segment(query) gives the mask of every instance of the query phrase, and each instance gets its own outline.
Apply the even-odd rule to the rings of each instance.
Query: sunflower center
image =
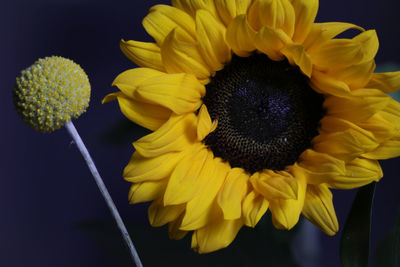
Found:
[[[229,64],[222,70],[217,72],[206,87],[206,94],[203,100],[213,120],[218,119],[218,128],[204,139],[204,143],[213,151],[214,155],[228,161],[232,167],[241,167],[251,174],[263,169],[282,170],[287,166],[295,163],[301,153],[310,146],[311,139],[318,134],[318,124],[323,115],[323,97],[312,90],[308,83],[308,78],[302,74],[298,68],[290,65],[287,61],[274,61],[262,54],[256,54],[245,58],[234,56]]]

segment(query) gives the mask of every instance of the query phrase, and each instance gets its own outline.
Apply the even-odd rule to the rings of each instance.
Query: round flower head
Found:
[[[152,7],[142,24],[156,42],[121,41],[121,48],[125,55],[141,67],[128,70],[119,75],[113,84],[121,90],[107,96],[103,101],[118,100],[121,110],[130,120],[154,132],[134,142],[135,151],[124,172],[124,178],[133,183],[129,195],[130,203],[153,201],[149,209],[150,223],[154,226],[169,224],[170,238],[179,239],[192,230],[192,248],[202,254],[229,246],[243,225],[254,227],[267,210],[271,212],[273,223],[278,229],[291,229],[298,221],[301,214],[329,235],[335,234],[339,228],[333,205],[331,189],[351,189],[379,180],[383,175],[378,160],[400,156],[400,104],[386,94],[400,89],[400,72],[374,73],[378,41],[375,30],[365,30],[353,24],[332,22],[314,23],[318,8],[318,0],[172,0],[172,6],[162,5]],[[335,38],[347,29],[357,29],[360,33],[351,39]]]
[[[14,88],[14,102],[17,112],[26,123],[37,131],[48,133],[60,128],[72,118],[76,118],[85,111],[88,106],[90,98],[90,84],[87,76],[82,68],[71,60],[57,56],[53,56],[37,60],[33,65],[22,71],[20,76],[16,78],[16,84]]]

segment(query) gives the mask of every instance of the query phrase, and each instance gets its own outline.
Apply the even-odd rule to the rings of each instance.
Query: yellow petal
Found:
[[[293,37],[293,41],[297,43],[303,43],[306,38],[311,30],[313,24],[318,10],[319,2],[318,0],[290,0],[294,8],[295,14],[295,29]]]
[[[284,31],[280,29],[275,29],[265,26],[260,29],[255,38],[255,44],[257,49],[262,52],[266,54],[271,59],[277,61],[283,60],[285,58],[281,52],[284,46],[291,42],[290,37],[288,37]]]
[[[124,170],[123,175],[124,179],[130,182],[136,183],[146,181],[153,181],[160,180],[169,176],[175,168],[177,164],[182,158],[186,154],[182,152],[173,152],[160,155],[152,158],[148,158],[144,157],[137,151],[135,151],[130,161]]]
[[[137,99],[152,104],[156,104],[168,108],[176,114],[182,114],[196,111],[201,106],[202,102],[201,98],[205,95],[205,87],[199,82],[195,76],[188,74],[180,73],[182,74],[167,74],[153,77],[142,82],[135,91]]]
[[[400,103],[390,97],[388,99],[388,103],[380,112],[379,110],[379,115],[383,117],[386,121],[390,122],[394,128],[400,131]]]
[[[382,170],[378,161],[361,158],[357,158],[352,161],[346,164],[346,173],[343,175],[339,175],[335,177],[328,182],[329,186],[336,189],[351,189],[360,187],[370,183],[373,181],[379,181],[383,175]]]
[[[148,79],[165,74],[165,73],[153,69],[147,68],[135,68],[123,72],[116,77],[112,84],[113,86],[117,86],[125,95],[133,99],[138,100],[136,97],[135,92],[137,88],[140,84]]]
[[[351,65],[364,63],[373,59],[377,52],[379,45],[378,39],[375,30],[369,30],[364,32],[363,32],[352,39],[334,39],[327,41],[312,51],[309,51],[313,64],[319,69],[343,68]]]
[[[168,228],[168,232],[169,238],[175,240],[179,240],[185,237],[188,232],[189,231],[184,231],[179,229],[183,216],[183,214],[181,214],[177,219],[169,223]]]
[[[292,177],[289,173],[284,171],[280,172],[276,172],[269,170],[265,170],[260,173],[256,172],[251,176],[250,180],[255,190],[269,200],[278,199],[297,199],[297,192],[298,188],[297,184],[297,180]]]
[[[242,202],[247,192],[248,188],[247,184],[249,177],[242,169],[238,168],[234,168],[230,170],[230,171],[218,195],[217,200],[218,204],[223,211],[224,219],[227,220],[240,219],[242,212]]]
[[[187,202],[195,197],[195,194],[199,191],[199,187],[204,183],[204,179],[199,173],[205,168],[207,168],[206,164],[207,164],[208,153],[207,148],[203,147],[200,151],[198,150],[194,150],[186,155],[177,165],[172,173],[167,186],[164,197],[164,205],[175,205]]]
[[[398,91],[400,88],[400,71],[395,71],[397,72],[376,73],[372,74],[371,80],[369,82],[367,86],[369,88],[374,88],[379,89],[386,93],[392,93]]]
[[[282,29],[289,37],[293,36],[295,25],[295,12],[293,7],[289,0],[255,0],[250,7],[248,12],[249,24],[257,31],[263,26],[267,26],[274,29]]]
[[[299,166],[303,168],[305,173],[307,177],[307,183],[311,184],[315,184],[326,183],[330,181],[339,175],[344,175],[346,170],[344,161],[337,159],[327,154],[323,153],[319,153],[310,149],[308,149],[300,155],[299,162]]]
[[[343,97],[349,97],[351,96],[349,87],[345,82],[335,79],[329,75],[328,75],[323,72],[316,70],[314,70],[310,82],[311,87],[317,92],[323,94],[327,95],[326,94]]]
[[[286,57],[290,63],[290,64],[299,66],[300,70],[308,77],[310,78],[313,70],[312,65],[312,63],[310,57],[305,51],[303,46],[302,45],[294,44],[289,44],[281,51]]]
[[[374,60],[371,60],[364,63],[349,66],[345,68],[339,69],[334,69],[331,71],[328,70],[327,74],[333,78],[337,80],[341,81],[347,84],[351,90],[362,88],[366,86],[370,79],[374,70],[375,70],[376,65]],[[368,86],[368,88],[374,88],[372,87]]]
[[[253,0],[215,0],[215,4],[217,9],[217,11],[225,25],[229,25],[234,18],[240,15],[248,13],[247,12],[248,8],[252,1]]]
[[[207,135],[216,129],[218,123],[216,120],[212,122],[206,106],[207,105],[202,105],[200,109],[198,114],[197,131],[197,139],[198,141],[202,141]]]
[[[156,131],[150,134],[145,136],[134,143],[134,146],[141,155],[145,157],[155,157],[164,154],[168,152],[181,151],[188,149],[190,145],[195,143],[196,125],[197,117],[192,113],[184,115],[172,115],[169,120]]]
[[[165,5],[155,5],[149,10],[149,14],[143,19],[142,23],[147,32],[153,37],[159,46],[161,46],[166,38],[172,30],[176,28],[180,29],[181,35],[183,40],[190,42],[194,42],[196,40],[195,29],[195,23],[192,17],[183,11],[177,8]]]
[[[217,13],[215,5],[214,0],[173,0],[171,1],[173,6],[185,11],[187,13],[194,17],[196,16],[196,11],[200,9],[206,10],[211,13],[214,17],[215,18],[219,18],[218,14]]]
[[[203,228],[197,230],[193,233],[191,247],[197,252],[201,254],[206,253],[212,252],[226,247],[233,241],[243,224],[243,221],[239,220],[224,220],[218,221]]]
[[[304,204],[305,194],[307,185],[306,178],[304,174],[302,169],[296,165],[288,167],[293,176],[297,179],[298,183],[298,196],[296,200],[292,199],[285,200],[281,199],[270,201],[270,210],[272,214],[272,221],[275,227],[279,229],[290,229],[296,225],[299,219],[300,214]]]
[[[251,55],[249,54],[256,49],[255,44],[255,37],[256,33],[250,26],[247,21],[246,15],[240,15],[233,19],[229,25],[226,32],[226,40],[234,52],[238,55],[243,57]]]
[[[120,92],[112,96],[117,97],[121,111],[127,118],[143,127],[144,127],[153,131],[157,130],[162,125],[167,121],[171,113],[171,111],[158,105],[154,105],[140,102],[127,97]]]
[[[136,64],[141,67],[145,67],[154,69],[165,72],[164,66],[163,66],[161,58],[161,54],[159,46],[157,44],[153,43],[134,41],[128,41],[120,40],[120,48],[125,55],[127,57]]]
[[[395,138],[397,139],[391,139],[386,141],[381,144],[374,150],[373,151],[362,154],[362,156],[371,159],[377,159],[381,160],[382,159],[386,159],[398,157],[400,156],[400,138]]]
[[[210,71],[208,66],[205,62],[197,47],[195,43],[191,43],[183,40],[180,37],[179,29],[174,29],[165,39],[164,43],[161,47],[161,53],[163,62],[168,73],[181,73],[181,72],[195,75],[195,76],[201,80],[207,80],[210,75]]]
[[[162,193],[164,192],[166,184],[166,180],[161,180],[163,181],[157,181],[153,182],[153,181],[134,184],[131,187],[129,193],[129,203],[132,204],[151,201],[159,198],[162,197]]]
[[[191,200],[187,203],[186,212],[180,229],[185,230],[194,230],[202,227],[208,224],[215,216],[215,209],[217,206],[216,197],[224,182],[230,168],[229,164],[221,162],[219,158],[215,158],[207,161],[201,175],[205,181],[200,189],[200,192]],[[212,155],[211,151],[208,155]]]
[[[310,185],[307,187],[307,191],[304,205],[302,213],[305,217],[317,226],[324,232],[329,235],[334,235],[339,229],[339,227],[337,219],[332,200],[332,193],[326,185]]]
[[[258,222],[261,218],[266,212],[269,206],[269,201],[267,200],[261,195],[253,191],[251,191],[245,198],[242,205],[242,209],[244,224],[250,227],[255,227]]]
[[[356,25],[348,23],[334,22],[328,22],[326,23],[316,23],[312,24],[311,29],[307,37],[303,43],[304,46],[308,52],[311,52],[319,47],[329,40],[342,33],[350,29],[357,29],[364,32],[364,29]]]
[[[395,136],[399,132],[400,122],[400,115],[397,119],[395,118],[391,118],[392,120],[385,119],[385,115],[382,111],[377,113],[372,116],[366,121],[356,122],[357,125],[373,134],[376,140],[382,142],[391,138]]]
[[[148,215],[150,223],[153,227],[158,227],[175,220],[181,215],[185,208],[185,204],[170,206],[164,206],[163,203],[162,199],[158,199],[158,200],[153,201],[148,210]]]
[[[199,10],[196,14],[196,27],[197,39],[200,47],[200,51],[203,57],[208,65],[213,71],[217,71],[222,69],[225,63],[229,62],[231,58],[231,52],[229,47],[225,42],[225,36],[226,28],[212,16],[212,14],[207,11],[203,10]]]
[[[331,115],[337,117],[343,118],[354,122],[366,120],[374,114],[383,109],[387,106],[390,101],[390,97],[378,90],[372,89],[359,89],[351,91],[352,97],[348,98],[344,98],[332,96],[326,96],[323,105],[327,112],[327,115]]]

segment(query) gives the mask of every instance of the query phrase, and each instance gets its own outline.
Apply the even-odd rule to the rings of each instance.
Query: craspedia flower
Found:
[[[292,229],[302,214],[330,236],[339,231],[330,189],[351,189],[379,180],[383,175],[378,160],[400,156],[400,104],[384,93],[394,92],[400,88],[400,72],[374,73],[378,41],[376,32],[348,23],[314,23],[318,7],[318,0],[239,0],[233,1],[213,0],[172,0],[172,6],[162,5],[152,7],[142,24],[156,42],[121,41],[121,48],[125,55],[140,67],[123,72],[112,83],[121,90],[107,96],[104,101],[118,100],[121,110],[130,120],[154,132],[134,142],[135,151],[124,172],[124,179],[133,183],[129,195],[130,203],[153,201],[149,209],[150,223],[154,226],[169,224],[170,238],[179,239],[192,230],[192,248],[201,253],[211,252],[230,245],[242,225],[254,227],[269,208],[274,226],[280,229]],[[360,33],[351,39],[335,37],[349,29],[357,29]]]
[[[34,64],[21,72],[20,76],[16,78],[16,84],[13,92],[14,102],[17,112],[26,123],[37,131],[48,133],[60,128],[72,118],[76,118],[86,111],[90,98],[90,84],[87,76],[82,68],[71,60],[61,57],[53,56],[37,60]]]

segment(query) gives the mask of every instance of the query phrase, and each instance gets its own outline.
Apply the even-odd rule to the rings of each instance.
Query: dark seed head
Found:
[[[213,120],[218,119],[218,128],[204,139],[205,144],[213,151],[214,155],[228,161],[232,167],[240,167],[251,173],[264,169],[281,170],[294,163],[302,152],[310,146],[311,139],[318,134],[318,124],[323,115],[323,97],[317,93],[309,86],[307,77],[302,74],[298,68],[290,65],[287,61],[273,61],[261,53],[244,58],[234,56],[229,64],[222,70],[217,72],[206,87],[206,94],[203,100]]]

